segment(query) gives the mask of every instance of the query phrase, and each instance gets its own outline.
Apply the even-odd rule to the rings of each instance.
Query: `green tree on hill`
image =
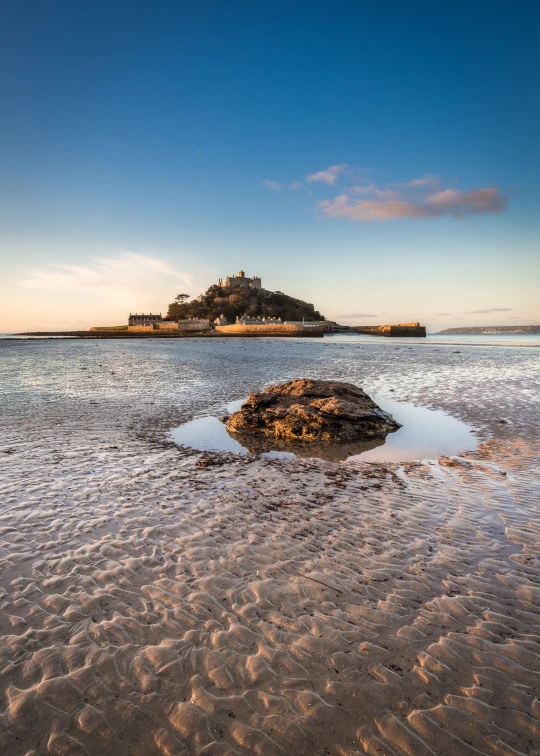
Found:
[[[235,321],[237,316],[248,315],[252,317],[273,317],[291,321],[309,321],[326,319],[311,304],[279,292],[273,292],[262,289],[226,289],[213,284],[202,296],[187,303],[187,295],[179,295],[169,306],[167,315],[168,319],[178,320],[190,318],[206,318],[212,321],[223,314],[231,324]]]

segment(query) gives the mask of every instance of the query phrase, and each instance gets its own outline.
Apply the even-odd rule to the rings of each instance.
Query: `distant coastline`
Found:
[[[471,327],[459,327],[446,329],[435,333],[432,335],[442,335],[446,334],[451,335],[479,334],[488,335],[503,335],[501,334],[516,335],[540,334],[540,325],[529,325],[527,326],[493,326]]]

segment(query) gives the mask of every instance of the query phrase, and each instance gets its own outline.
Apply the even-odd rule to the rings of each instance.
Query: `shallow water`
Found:
[[[365,342],[372,341],[389,346],[400,346],[404,348],[413,345],[459,347],[473,347],[477,346],[490,347],[505,347],[536,348],[540,347],[540,334],[429,334],[425,337],[420,338],[414,337],[382,337],[345,332],[325,335],[325,339],[352,343],[360,341]]]
[[[381,408],[391,414],[403,427],[387,435],[385,439],[371,439],[344,444],[292,443],[265,437],[261,438],[229,434],[224,423],[217,417],[207,416],[195,419],[172,430],[170,434],[175,443],[202,451],[229,452],[242,455],[252,453],[269,454],[274,457],[288,455],[337,461],[342,460],[377,462],[400,462],[435,459],[442,455],[453,455],[476,448],[476,440],[471,427],[444,412],[415,406],[411,404],[372,397]],[[239,410],[243,400],[226,405],[224,412],[228,414]]]

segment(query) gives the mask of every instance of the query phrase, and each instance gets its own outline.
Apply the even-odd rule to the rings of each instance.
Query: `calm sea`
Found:
[[[506,335],[486,334],[461,334],[457,335],[441,334],[430,334],[425,338],[396,338],[376,337],[365,334],[335,334],[324,337],[342,341],[374,341],[391,344],[415,343],[429,345],[454,345],[459,344],[465,346],[509,346],[536,347],[540,346],[540,334],[510,334]]]
[[[490,426],[497,434],[538,433],[530,421],[540,402],[540,336],[430,336],[424,339],[395,339],[342,334],[319,338],[281,338],[235,339],[215,338],[113,340],[38,339],[26,340],[0,339],[0,413],[24,413],[30,423],[32,415],[51,405],[97,410],[102,407],[112,416],[140,408],[141,414],[159,417],[171,416],[171,427],[197,416],[222,412],[225,405],[274,383],[297,378],[317,378],[347,381],[360,386],[379,400],[393,400],[444,411],[476,428]]]
[[[377,337],[364,334],[328,334],[324,336],[325,340],[348,342],[360,342],[388,344],[400,344],[413,343],[429,345],[453,345],[460,344],[464,346],[512,346],[535,347],[540,346],[540,334],[525,334],[521,335],[511,334],[506,335],[484,334],[466,334],[456,335],[430,334],[425,338],[395,338]],[[54,337],[37,337],[24,337],[28,339],[37,340],[64,339],[69,338],[64,336]],[[21,337],[8,333],[0,333],[0,339],[20,339]]]

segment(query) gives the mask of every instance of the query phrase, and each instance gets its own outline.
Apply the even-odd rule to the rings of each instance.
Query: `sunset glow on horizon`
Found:
[[[420,1],[412,15],[403,3],[357,4],[218,3],[70,5],[54,0],[49,4],[7,2],[0,17],[4,66],[0,89],[5,114],[0,129],[5,149],[0,194],[1,231],[0,332],[79,329],[124,323],[130,310],[163,312],[180,291],[196,297],[219,278],[243,269],[262,278],[264,287],[312,302],[327,317],[346,324],[421,321],[432,331],[454,326],[535,324],[540,322],[539,107],[537,95],[540,55],[536,41],[540,14],[538,5],[453,4],[452,9]]]

